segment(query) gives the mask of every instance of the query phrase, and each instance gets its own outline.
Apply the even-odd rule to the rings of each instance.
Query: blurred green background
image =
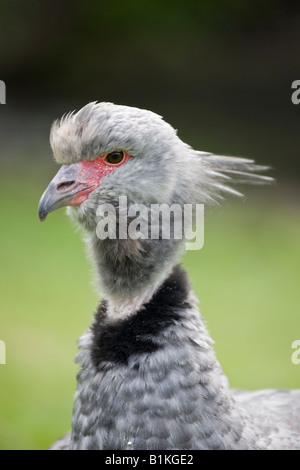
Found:
[[[161,115],[177,129],[181,138],[196,148],[223,154],[246,156],[273,167],[271,174],[278,180],[274,187],[244,189],[248,197],[242,201],[231,201],[206,213],[204,249],[187,253],[183,261],[190,274],[194,288],[201,301],[201,310],[216,344],[217,355],[232,386],[252,389],[267,387],[300,387],[300,367],[291,363],[292,341],[300,339],[299,284],[300,236],[299,143],[300,108],[291,103],[292,82],[300,78],[299,48],[300,44],[300,13],[297,3],[277,1],[158,1],[40,1],[2,0],[0,4],[0,79],[5,81],[7,89],[7,105],[0,105],[0,339],[6,342],[7,363],[0,366],[0,449],[43,449],[70,428],[77,365],[72,362],[77,350],[76,340],[89,325],[99,299],[92,285],[92,274],[82,241],[61,209],[52,215],[41,225],[36,214],[40,196],[57,169],[52,159],[48,138],[51,122],[65,112],[76,109],[93,100],[108,101],[151,109]]]

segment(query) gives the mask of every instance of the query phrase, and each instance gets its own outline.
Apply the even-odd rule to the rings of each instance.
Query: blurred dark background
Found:
[[[96,100],[147,108],[161,115],[177,129],[180,137],[197,149],[228,155],[244,156],[274,168],[270,173],[278,182],[272,187],[247,189],[247,201],[232,202],[219,209],[205,220],[205,246],[199,253],[189,252],[184,259],[197,294],[201,299],[201,309],[216,343],[217,355],[232,386],[247,388],[280,387],[300,388],[300,367],[291,363],[292,342],[300,338],[299,314],[300,202],[300,168],[299,149],[300,107],[291,103],[292,82],[300,79],[300,2],[244,0],[213,1],[209,0],[139,0],[77,0],[0,0],[0,79],[6,82],[6,105],[0,105],[0,338],[6,345],[8,363],[0,365],[0,449],[43,449],[70,428],[77,365],[72,362],[77,350],[76,341],[90,322],[99,298],[90,285],[91,273],[79,235],[74,233],[63,211],[57,211],[42,225],[38,220],[37,207],[40,196],[58,168],[50,154],[49,131],[52,121],[64,113]]]
[[[0,7],[0,73],[7,86],[7,105],[1,107],[1,159],[10,162],[5,149],[22,144],[22,154],[26,153],[27,164],[30,157],[44,152],[50,121],[71,109],[77,109],[89,101],[108,101],[148,108],[160,114],[176,128],[182,138],[200,149],[229,154],[250,156],[275,167],[278,176],[299,182],[298,133],[300,108],[291,103],[291,83],[300,77],[299,55],[300,37],[299,19],[300,11],[299,2],[234,0],[212,2],[208,0],[136,1],[99,0],[75,1],[44,0],[40,1],[2,0]],[[20,156],[19,149],[14,154],[14,159]],[[38,165],[42,164],[39,156]]]

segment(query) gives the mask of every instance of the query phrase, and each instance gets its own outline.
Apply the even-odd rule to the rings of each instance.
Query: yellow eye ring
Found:
[[[108,164],[113,165],[118,165],[122,163],[124,161],[125,157],[125,153],[122,151],[115,151],[106,155],[104,159]]]

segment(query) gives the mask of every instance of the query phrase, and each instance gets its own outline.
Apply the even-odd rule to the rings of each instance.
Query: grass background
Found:
[[[70,428],[77,367],[73,361],[77,351],[76,340],[88,326],[99,299],[91,284],[92,274],[79,233],[75,232],[63,209],[51,214],[45,223],[41,224],[37,216],[38,200],[48,181],[44,177],[32,179],[23,175],[1,177],[0,192],[1,203],[0,212],[0,296],[1,320],[0,339],[6,342],[7,365],[0,365],[0,449],[44,449]],[[205,241],[203,250],[189,252],[182,258],[201,303],[201,309],[214,340],[218,358],[232,386],[250,389],[269,387],[300,388],[300,366],[291,364],[292,341],[300,339],[299,308],[300,213],[297,206],[278,198],[280,186],[250,192],[247,200],[230,202],[205,214]]]

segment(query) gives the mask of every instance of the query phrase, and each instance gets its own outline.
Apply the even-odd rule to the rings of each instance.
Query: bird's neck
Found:
[[[185,271],[177,265],[147,303],[132,316],[114,321],[109,316],[109,302],[105,300],[101,302],[91,326],[79,342],[80,350],[76,360],[82,365],[78,378],[73,418],[72,449],[92,448],[107,449],[149,449],[153,448],[172,449],[224,448],[224,434],[232,439],[236,448],[245,444],[234,440],[236,436],[240,439],[245,421],[241,414],[237,415],[231,398],[227,381],[215,356],[211,339],[197,308]]]
[[[86,237],[92,261],[96,269],[101,297],[107,301],[107,307],[108,315],[116,319],[130,315],[140,310],[143,305],[148,302],[173,269],[174,264],[182,251],[182,240],[135,240],[129,239],[123,240],[113,239],[99,240],[95,232],[89,232]]]

